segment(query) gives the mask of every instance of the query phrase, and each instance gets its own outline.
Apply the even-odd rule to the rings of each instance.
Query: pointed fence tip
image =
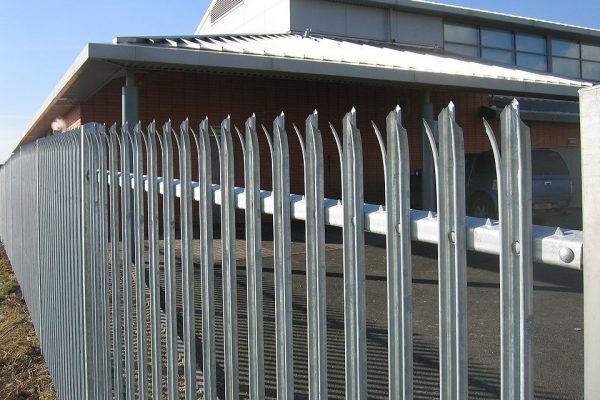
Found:
[[[312,114],[314,115],[318,115],[318,112],[316,108],[315,108]]]
[[[433,214],[431,210],[429,210],[427,216],[428,219],[433,219]]]
[[[397,104],[394,110],[397,114],[398,113],[401,111],[401,107]]]
[[[454,122],[455,118],[455,105],[451,100],[448,104],[447,108],[449,115],[449,116]]]
[[[516,98],[512,98],[514,99],[512,100],[510,106],[511,104],[511,107],[518,110],[519,106],[519,103],[517,99]]]
[[[487,227],[491,227],[493,225],[491,220],[492,219],[488,218],[486,220],[485,226]]]
[[[564,231],[559,227],[557,227],[555,232],[555,236],[564,236]]]

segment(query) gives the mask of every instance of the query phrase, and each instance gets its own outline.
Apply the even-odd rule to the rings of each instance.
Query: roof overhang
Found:
[[[580,119],[579,104],[577,101],[560,100],[555,100],[521,97],[517,97],[519,104],[519,116],[523,121],[542,122],[573,123],[578,123]],[[492,116],[499,119],[501,113],[508,104],[514,99],[510,96],[492,95],[489,100],[489,105],[484,107],[483,113],[487,116]]]
[[[212,71],[301,78],[308,79],[351,80],[356,81],[418,85],[428,87],[439,87],[456,88],[491,93],[577,100],[579,89],[591,85],[582,81],[580,85],[567,85],[544,82],[498,79],[497,77],[460,75],[407,69],[398,69],[368,65],[271,56],[213,51],[201,51],[178,48],[129,44],[99,44],[91,43],[86,46],[66,73],[40,109],[25,134],[20,144],[30,142],[46,132],[53,119],[62,116],[66,111],[88,99],[109,82],[117,77],[122,76],[127,68],[148,69],[198,71],[208,72]]]

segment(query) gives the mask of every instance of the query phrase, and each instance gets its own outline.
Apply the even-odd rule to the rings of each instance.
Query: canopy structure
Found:
[[[22,143],[27,142],[42,134],[53,120],[75,105],[83,102],[116,77],[123,76],[126,69],[150,70],[155,69],[197,71],[211,71],[317,79],[384,81],[431,87],[453,87],[469,90],[535,97],[540,96],[575,100],[581,87],[592,87],[592,83],[488,63],[482,60],[472,60],[448,54],[439,49],[343,38],[290,33],[271,35],[234,35],[166,37],[117,37],[112,44],[88,44],[81,53],[43,105],[23,138]]]

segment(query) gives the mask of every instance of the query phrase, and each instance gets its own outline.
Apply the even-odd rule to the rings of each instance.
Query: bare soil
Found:
[[[56,395],[53,387],[48,369],[43,358],[35,331],[25,303],[22,298],[20,289],[3,247],[0,243],[0,400],[41,399],[56,399]]]

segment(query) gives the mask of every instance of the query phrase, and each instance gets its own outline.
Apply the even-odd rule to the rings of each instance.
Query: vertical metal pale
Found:
[[[531,210],[531,148],[529,128],[520,120],[518,101],[514,101],[501,112],[502,155],[501,162],[501,183],[500,206],[501,224],[500,283],[501,287],[502,389],[502,399],[518,398],[525,400],[533,399],[532,343],[533,327],[533,277],[531,228],[532,221]]]
[[[238,399],[239,395],[238,341],[237,330],[237,283],[236,260],[235,214],[234,191],[234,150],[232,141],[229,116],[221,122],[219,154],[220,158],[220,174],[222,202],[221,207],[221,235],[223,279],[223,320],[225,349],[224,353],[225,381],[225,389],[226,399]]]
[[[181,214],[180,218],[182,282],[183,308],[183,325],[185,393],[186,400],[196,399],[196,367],[195,324],[194,279],[193,248],[192,182],[191,173],[191,157],[189,120],[185,119],[180,126],[180,134],[176,137],[178,145],[179,155],[180,189],[180,206]]]
[[[174,197],[174,177],[172,131],[171,120],[163,124],[163,131],[160,141],[162,149],[163,191],[164,268],[165,282],[166,345],[167,377],[167,395],[169,400],[174,400],[178,398],[178,370],[177,331],[176,286],[175,232]]]
[[[208,119],[206,118],[199,124],[199,135],[193,135],[197,148],[199,183],[199,239],[201,251],[200,258],[202,321],[202,337],[204,396],[205,400],[216,400],[217,396],[216,389],[216,359],[215,336],[214,287],[213,233],[212,203],[213,199],[212,186],[212,166]]]
[[[380,146],[384,163],[387,224],[386,246],[387,276],[388,336],[389,399],[413,399],[412,288],[410,222],[410,168],[407,130],[402,127],[400,107],[397,107],[388,114],[386,121],[387,143],[387,152],[382,137],[374,122],[373,124]]]
[[[342,200],[344,213],[343,232],[344,305],[346,369],[346,399],[365,399],[367,394],[366,357],[366,319],[364,239],[363,163],[361,138],[360,132],[356,126],[356,112],[353,108],[343,119],[343,131]]]
[[[445,400],[455,400],[467,398],[468,386],[467,311],[466,304],[467,287],[466,282],[466,235],[465,212],[464,161],[464,146],[462,130],[455,121],[455,110],[452,102],[438,115],[439,143],[439,154],[432,131],[424,120],[424,123],[433,153],[436,181],[439,230],[438,243],[439,318],[440,342],[440,399]]]
[[[158,196],[159,185],[158,176],[157,144],[156,139],[158,135],[156,128],[156,124],[154,121],[147,126],[147,134],[145,135],[147,155],[147,172],[148,176],[147,193],[147,204],[148,214],[147,218],[148,234],[149,282],[150,290],[151,349],[152,365],[152,398],[159,398],[162,390],[161,317],[160,292],[160,271],[159,248],[159,229]]]
[[[148,377],[147,354],[146,325],[146,287],[145,264],[146,253],[144,244],[145,238],[144,226],[145,228],[144,203],[143,199],[145,190],[143,176],[142,131],[140,122],[133,129],[130,136],[132,144],[133,170],[133,204],[134,212],[133,216],[134,226],[134,253],[136,282],[136,297],[137,359],[138,381],[138,395],[141,400],[148,398]]]
[[[109,170],[109,202],[110,224],[111,270],[112,297],[113,353],[114,387],[114,394],[115,400],[119,400],[123,399],[123,373],[122,312],[121,308],[122,300],[122,290],[121,283],[122,269],[119,254],[120,233],[119,228],[119,216],[120,212],[119,197],[119,184],[118,141],[116,125],[112,125],[110,129],[108,138],[109,142],[108,166]]]
[[[326,280],[324,214],[324,190],[323,153],[321,132],[318,128],[318,114],[315,110],[305,121],[306,146],[304,165],[306,207],[307,289],[307,313],[309,365],[309,398],[314,399],[327,399],[327,329],[326,306]]]
[[[263,306],[262,266],[260,180],[260,155],[256,127],[256,119],[254,115],[245,121],[245,139],[242,143],[244,151],[244,161],[246,204],[245,210],[246,228],[246,265],[248,285],[247,293],[248,311],[248,348],[250,399],[261,399],[265,397],[264,378]]]
[[[292,285],[290,243],[291,239],[290,222],[289,155],[287,135],[285,129],[285,117],[282,112],[273,122],[273,148],[272,155],[273,165],[274,225],[274,245],[275,305],[277,384],[277,393],[278,399],[289,400],[293,399],[294,394],[293,375],[293,348],[292,315]]]

